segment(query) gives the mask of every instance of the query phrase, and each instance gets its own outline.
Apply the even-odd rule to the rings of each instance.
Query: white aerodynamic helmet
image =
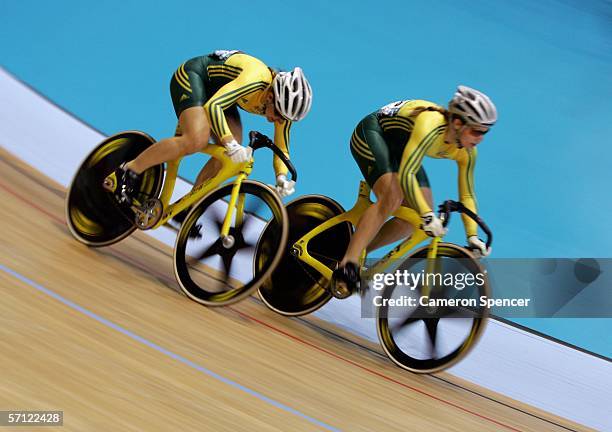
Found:
[[[455,114],[462,118],[469,125],[489,127],[493,126],[497,120],[497,111],[495,106],[488,96],[476,90],[466,86],[460,85],[449,103],[448,110],[450,113]]]
[[[298,121],[304,118],[310,110],[312,102],[312,90],[301,68],[297,67],[292,72],[280,72],[275,76],[272,84],[273,86],[276,110],[285,118],[292,121]]]

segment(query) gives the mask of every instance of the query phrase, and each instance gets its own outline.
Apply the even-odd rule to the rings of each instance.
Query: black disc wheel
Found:
[[[78,169],[67,193],[66,206],[67,225],[74,237],[81,242],[90,246],[105,246],[118,242],[133,232],[136,228],[132,219],[117,204],[112,194],[103,188],[103,180],[122,164],[135,158],[144,150],[155,142],[153,138],[144,133],[136,131],[126,131],[110,137],[97,146],[85,159]],[[159,194],[163,181],[163,165],[158,165],[147,170],[141,175],[139,192],[137,198],[143,201],[149,198],[156,198]]]
[[[233,184],[223,186],[213,191],[197,204],[187,216],[178,234],[174,253],[174,267],[176,276],[182,289],[191,299],[208,306],[223,306],[239,301],[254,292],[272,273],[277,265],[286,246],[288,231],[288,221],[286,212],[278,195],[267,186],[259,182],[247,180],[242,182],[236,204],[232,209],[233,213],[228,235],[223,238],[221,231],[228,210]],[[256,249],[262,252],[256,255]]]
[[[329,282],[317,271],[291,254],[290,250],[295,242],[324,222],[344,212],[341,206],[330,198],[320,195],[308,195],[299,198],[288,204],[286,208],[289,219],[289,239],[286,248],[283,252],[280,263],[271,278],[267,279],[259,288],[259,295],[263,302],[271,309],[283,315],[292,316],[298,316],[310,313],[320,308],[332,298],[329,288]],[[352,233],[352,226],[347,222],[343,222],[325,231],[311,239],[308,244],[308,250],[309,254],[333,270],[346,252]]]
[[[416,373],[432,373],[446,369],[456,363],[470,351],[483,331],[489,309],[481,306],[479,300],[481,296],[489,296],[489,284],[486,275],[477,260],[465,249],[454,244],[440,243],[438,247],[438,257],[434,260],[427,260],[427,246],[418,250],[404,261],[398,268],[400,272],[422,278],[416,283],[388,286],[382,291],[382,296],[376,300],[377,310],[377,329],[380,341],[388,357],[400,367]]]

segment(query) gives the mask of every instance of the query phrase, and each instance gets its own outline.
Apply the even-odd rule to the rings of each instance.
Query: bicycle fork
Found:
[[[438,248],[438,244],[440,241],[440,237],[434,237],[429,246],[426,260],[425,279],[423,283],[421,295],[429,299],[435,286],[430,286],[430,281],[428,275],[436,275],[440,269],[440,263],[437,258]],[[437,306],[427,306],[426,309],[431,315],[435,314],[438,308]]]
[[[242,224],[244,212],[244,205],[245,195],[239,193],[242,182],[248,175],[245,173],[241,172],[238,176],[233,186],[227,210],[220,233],[222,244],[225,248],[230,248],[235,244],[235,239],[233,235],[230,235],[230,228],[234,214],[234,208],[236,208],[235,222],[236,228]]]

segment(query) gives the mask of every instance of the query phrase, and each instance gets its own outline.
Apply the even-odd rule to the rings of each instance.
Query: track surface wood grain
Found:
[[[424,377],[403,371],[384,358],[375,345],[361,341],[313,318],[289,319],[274,314],[253,297],[229,308],[204,308],[181,295],[172,272],[171,249],[140,232],[112,247],[91,249],[73,240],[64,222],[64,189],[27,166],[0,148],[1,243],[0,300],[0,410],[64,410],[64,431],[136,431],[201,430],[296,431],[323,430],[371,431],[498,431],[589,430],[584,427],[445,374]]]

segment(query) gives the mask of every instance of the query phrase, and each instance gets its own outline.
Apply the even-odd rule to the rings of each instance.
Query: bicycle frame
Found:
[[[308,253],[308,242],[313,238],[332,227],[344,222],[348,222],[356,226],[367,208],[372,204],[370,197],[370,189],[366,182],[360,181],[357,203],[351,209],[326,221],[309,232],[294,243],[291,250],[293,255],[322,274],[328,280],[330,280],[334,271]],[[393,258],[402,257],[428,237],[426,233],[420,229],[421,219],[416,211],[403,205],[391,215],[410,223],[414,228],[413,235],[405,240],[379,260],[361,276],[369,279],[373,274],[383,272],[391,263]],[[437,255],[437,246],[441,237],[432,238],[427,258],[434,259]]]
[[[231,178],[236,177],[233,182],[234,185],[220,235],[228,236],[234,210],[237,206],[238,212],[237,217],[239,222],[244,203],[240,201],[239,190],[242,183],[250,174],[253,168],[254,159],[241,164],[235,164],[226,155],[223,147],[210,143],[202,152],[221,162],[221,170],[213,177],[208,179],[174,202],[170,204],[176,181],[181,158],[168,162],[162,191],[159,198],[162,204],[164,212],[161,218],[151,229],[157,228],[162,225],[175,215],[195,204],[213,190]]]

